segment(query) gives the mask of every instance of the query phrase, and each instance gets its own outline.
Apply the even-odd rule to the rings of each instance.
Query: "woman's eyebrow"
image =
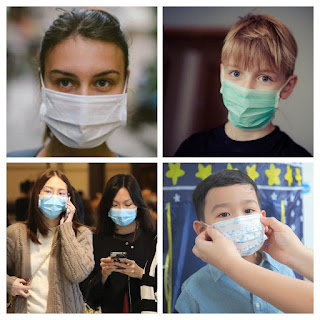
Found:
[[[113,74],[121,75],[120,74],[120,72],[115,70],[107,70],[109,71],[104,71],[93,76],[95,77],[99,77],[108,75]]]
[[[59,74],[70,77],[78,77],[75,74],[68,72],[56,69],[52,70],[48,73],[53,74]]]

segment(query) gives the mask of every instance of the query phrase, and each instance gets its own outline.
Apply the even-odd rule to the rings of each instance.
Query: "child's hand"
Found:
[[[226,270],[231,267],[236,263],[237,259],[241,259],[240,255],[232,241],[226,238],[218,231],[210,226],[208,226],[202,233],[198,235],[195,241],[195,245],[192,250],[195,255],[204,261],[216,267],[222,271],[226,273]]]
[[[261,249],[262,250],[270,254],[273,258],[281,263],[286,265],[290,265],[291,261],[299,250],[303,248],[303,245],[299,239],[295,234],[290,227],[284,224],[273,217],[269,218],[262,217],[261,220],[262,224],[264,224],[266,228],[266,234],[268,238],[264,244]]]

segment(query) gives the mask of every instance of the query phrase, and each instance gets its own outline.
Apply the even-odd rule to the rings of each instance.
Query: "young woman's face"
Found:
[[[66,183],[63,180],[56,176],[53,176],[47,181],[43,187],[40,192],[40,194],[45,195],[51,196],[55,194],[56,195],[63,197],[68,197],[68,191]]]
[[[67,39],[55,46],[48,54],[45,61],[45,70],[44,83],[46,88],[60,92],[81,95],[90,95],[119,94],[123,92],[125,83],[124,58],[122,50],[114,43],[88,39],[80,36],[76,36]]]
[[[112,204],[112,208],[125,209],[129,209],[134,208],[136,207],[132,200],[130,195],[127,189],[125,188],[121,188],[116,195],[114,199]]]

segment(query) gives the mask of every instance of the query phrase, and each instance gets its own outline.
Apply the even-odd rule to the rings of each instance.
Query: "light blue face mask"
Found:
[[[137,213],[137,208],[125,209],[111,208],[108,214],[108,217],[110,217],[114,223],[120,226],[126,226],[133,222],[135,220]]]
[[[248,89],[235,84],[225,79],[224,80],[223,69],[222,67],[221,76],[221,87],[220,92],[222,95],[224,104],[228,110],[228,119],[234,126],[243,130],[257,130],[265,128],[269,122],[273,119],[274,113],[278,106],[281,92],[290,80],[290,77],[279,90],[264,90]]]
[[[241,256],[246,256],[251,255],[261,249],[264,242],[267,238],[264,232],[264,226],[260,220],[262,216],[259,212],[258,214],[250,214],[220,221],[212,224],[212,227],[218,230],[225,237],[232,240]],[[203,224],[208,225],[203,222]]]
[[[46,217],[50,219],[54,219],[58,217],[61,213],[62,211],[66,209],[66,206],[68,199],[67,197],[63,197],[55,195],[43,195],[39,194],[39,196],[38,205],[40,210]]]

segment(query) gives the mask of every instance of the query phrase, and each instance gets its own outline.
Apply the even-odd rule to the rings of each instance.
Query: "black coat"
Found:
[[[89,277],[86,282],[86,301],[93,309],[100,305],[103,313],[122,313],[125,293],[127,292],[129,299],[129,304],[130,312],[137,313],[141,313],[141,305],[140,290],[141,280],[136,278],[131,278],[118,272],[114,272],[109,276],[104,285],[101,283],[101,274],[100,259],[108,257],[112,251],[128,252],[128,259],[133,260],[142,268],[144,268],[148,259],[152,259],[155,251],[155,232],[145,232],[138,228],[133,244],[132,241],[133,233],[128,235],[105,236],[101,235],[94,235],[93,240],[95,263],[95,268]]]

